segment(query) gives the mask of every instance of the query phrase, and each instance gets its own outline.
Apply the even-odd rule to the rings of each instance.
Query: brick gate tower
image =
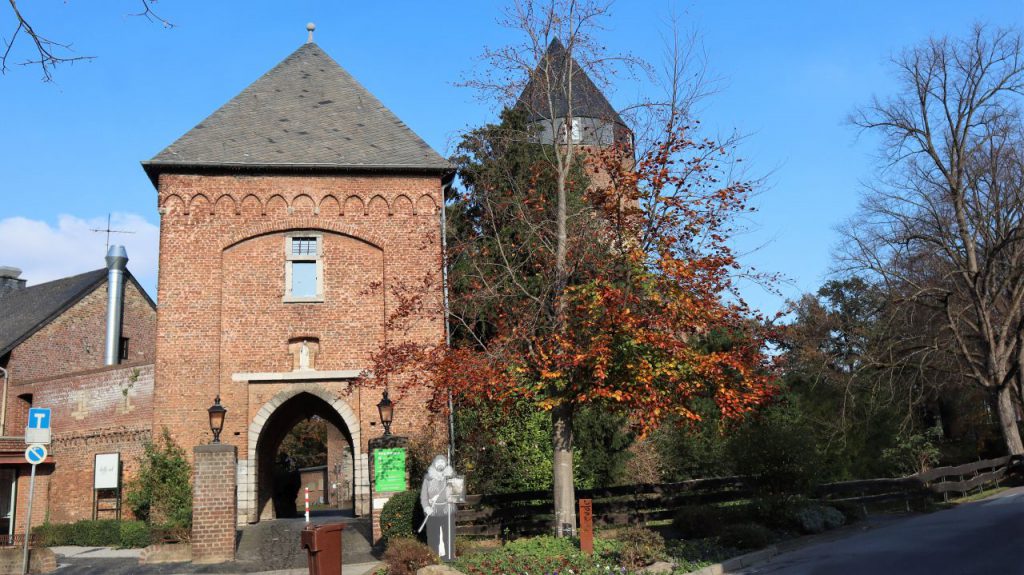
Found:
[[[165,427],[186,450],[211,441],[206,412],[217,394],[228,411],[221,441],[237,449],[237,523],[273,518],[273,460],[284,435],[300,420],[319,414],[348,444],[346,479],[357,515],[370,512],[367,441],[380,434],[376,409],[381,391],[352,385],[384,342],[411,340],[432,344],[442,342],[440,209],[443,187],[451,177],[450,165],[311,40],[142,166],[156,186],[161,217],[157,338],[154,391],[154,434]],[[425,311],[399,332],[387,332],[388,312],[397,307],[395,288],[404,282],[421,285],[429,277]],[[415,436],[434,426],[425,406],[426,390],[404,396],[392,427],[396,434]]]

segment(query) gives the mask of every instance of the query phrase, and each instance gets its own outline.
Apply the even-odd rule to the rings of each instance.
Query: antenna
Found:
[[[111,229],[110,225],[111,223],[111,215],[112,214],[108,213],[108,219],[107,223],[106,228],[102,229],[90,229],[90,231],[97,232],[102,232],[106,233],[106,238],[105,253],[109,249],[110,243],[110,233],[132,234],[136,233],[135,231]]]

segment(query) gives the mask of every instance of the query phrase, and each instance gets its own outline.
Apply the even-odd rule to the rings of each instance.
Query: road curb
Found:
[[[761,550],[734,557],[721,562],[690,572],[684,575],[723,575],[735,570],[750,566],[756,563],[764,562],[769,560],[779,553],[778,548],[773,545]]]

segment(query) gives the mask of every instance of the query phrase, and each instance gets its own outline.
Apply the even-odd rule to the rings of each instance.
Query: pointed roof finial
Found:
[[[316,27],[314,23],[312,22],[311,22],[306,25],[306,28],[308,32],[308,36],[307,43],[313,43],[313,33]]]

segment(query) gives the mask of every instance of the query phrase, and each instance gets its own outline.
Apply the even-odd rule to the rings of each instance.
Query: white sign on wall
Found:
[[[96,454],[95,458],[94,479],[94,489],[118,489],[120,476],[119,471],[119,453],[110,453],[108,454]]]

